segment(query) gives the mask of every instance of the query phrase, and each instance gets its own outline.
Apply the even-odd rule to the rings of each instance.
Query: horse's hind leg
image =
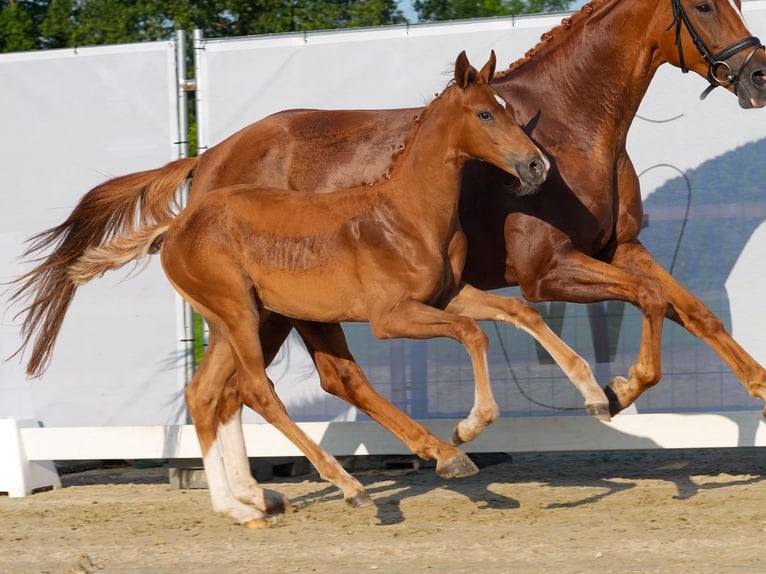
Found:
[[[426,460],[435,459],[437,463],[436,470],[441,477],[448,478],[471,476],[479,470],[467,455],[455,447],[440,440],[424,427],[410,418],[374,390],[348,348],[344,334],[340,325],[298,321],[292,322],[301,336],[315,363],[324,390],[355,406],[391,432],[410,448],[412,452]]]
[[[445,310],[478,320],[500,321],[508,323],[530,334],[545,348],[583,396],[585,400],[586,411],[593,417],[603,420],[610,420],[608,399],[603,390],[599,387],[587,362],[576,353],[549,328],[538,312],[519,299],[494,295],[464,284],[458,292],[447,304]]]

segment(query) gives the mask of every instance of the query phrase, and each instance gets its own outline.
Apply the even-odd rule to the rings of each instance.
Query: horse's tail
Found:
[[[31,353],[25,370],[29,376],[41,376],[48,366],[53,348],[67,310],[80,283],[75,283],[70,275],[70,269],[87,251],[107,245],[121,238],[129,237],[138,230],[168,223],[173,220],[179,210],[176,191],[181,184],[192,176],[198,161],[196,157],[177,160],[157,169],[134,173],[109,180],[92,189],[85,195],[63,223],[33,236],[28,241],[29,247],[22,256],[35,260],[37,264],[33,269],[13,281],[15,287],[10,296],[11,304],[25,304],[16,316],[24,316],[21,328],[22,344],[13,356],[23,353],[31,345]],[[120,258],[120,265],[130,262],[131,255]],[[49,250],[48,256],[41,254]]]

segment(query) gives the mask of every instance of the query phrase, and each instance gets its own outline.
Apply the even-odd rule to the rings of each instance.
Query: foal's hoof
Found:
[[[611,422],[611,408],[609,403],[604,403],[602,404],[590,404],[586,405],[586,412],[595,419],[607,422]]]
[[[374,504],[371,498],[366,492],[361,492],[351,497],[345,499],[345,502],[353,508],[360,508],[369,506]]]
[[[292,511],[292,507],[287,497],[277,491],[269,489],[264,489],[264,497],[265,509],[260,509],[270,515],[287,513]]]
[[[473,461],[464,453],[460,453],[446,461],[445,463],[437,466],[436,471],[438,475],[443,478],[461,478],[475,475],[479,473],[479,469]]]
[[[269,526],[268,522],[263,518],[254,518],[256,519],[249,520],[243,523],[242,526],[249,529],[257,529],[268,528]]]

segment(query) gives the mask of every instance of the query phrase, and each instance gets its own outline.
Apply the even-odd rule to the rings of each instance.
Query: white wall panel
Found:
[[[161,166],[176,156],[177,129],[174,44],[163,42],[145,44],[0,55],[0,168],[4,180],[0,214],[0,281],[8,281],[30,267],[19,262],[26,238],[63,221],[84,193],[110,177]],[[33,417],[50,426],[160,424],[185,422],[181,398],[183,364],[177,350],[175,295],[165,279],[158,262],[153,260],[145,270],[126,281],[124,272],[111,273],[79,290],[67,315],[49,370],[40,380],[27,380],[19,358],[0,363],[0,416]],[[4,293],[0,297],[0,354],[4,359],[20,345],[18,323]]]

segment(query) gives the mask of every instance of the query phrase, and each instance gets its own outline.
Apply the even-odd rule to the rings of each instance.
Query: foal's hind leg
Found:
[[[221,388],[234,371],[234,360],[228,343],[211,326],[209,346],[200,365],[186,390],[186,402],[193,420],[200,445],[212,505],[215,512],[228,516],[247,527],[258,528],[266,525],[262,512],[239,501],[232,491],[224,464],[224,452],[221,447],[219,429],[215,414],[215,407],[219,399]]]
[[[289,509],[289,501],[280,495],[274,496],[271,491],[261,488],[252,475],[243,434],[241,416],[243,402],[239,392],[236,372],[226,383],[218,402],[218,434],[227,478],[233,493],[240,501],[254,505],[267,514],[283,512]],[[282,316],[272,313],[267,316],[262,316],[260,335],[266,364],[270,363],[292,328],[289,322]]]
[[[458,293],[447,303],[446,310],[477,320],[499,321],[509,323],[530,334],[547,350],[585,399],[586,411],[595,418],[610,421],[608,400],[603,390],[599,387],[587,362],[576,353],[549,328],[538,312],[519,299],[491,294],[477,289],[464,283]]]
[[[300,321],[292,321],[295,327],[302,337],[319,373],[323,389],[357,407],[395,435],[414,453],[424,459],[437,461],[436,473],[445,478],[465,477],[476,474],[479,470],[467,455],[455,447],[440,440],[427,429],[406,415],[374,390],[348,348],[342,328],[337,324],[328,324]]]
[[[264,359],[258,334],[258,312],[254,305],[249,285],[242,279],[242,285],[232,285],[220,286],[214,300],[217,317],[206,317],[209,323],[219,323],[234,351],[239,390],[242,400],[272,424],[296,445],[312,463],[324,479],[330,481],[343,491],[345,501],[353,506],[365,506],[372,502],[362,485],[344,470],[337,460],[315,443],[289,416],[266,374]]]

